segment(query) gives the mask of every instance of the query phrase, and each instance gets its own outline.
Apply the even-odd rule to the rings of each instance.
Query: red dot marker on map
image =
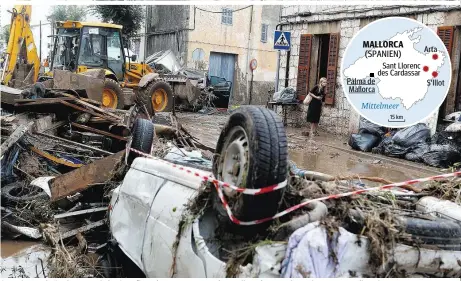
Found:
[[[438,58],[438,54],[433,54],[432,58],[435,60],[439,59]]]
[[[424,72],[428,72],[429,68],[428,66],[424,66],[423,69]]]
[[[435,79],[438,75],[438,72],[434,71],[433,73],[432,71],[432,75]]]

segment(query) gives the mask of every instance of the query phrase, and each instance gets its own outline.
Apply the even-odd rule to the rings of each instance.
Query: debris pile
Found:
[[[257,277],[261,272],[248,272],[249,267],[254,269],[258,258],[258,252],[270,246],[285,248],[284,260],[270,266],[275,267],[280,266],[281,277],[322,277],[409,277],[421,274],[426,277],[459,277],[461,273],[461,266],[458,261],[461,248],[461,219],[456,217],[456,213],[461,214],[461,179],[456,177],[432,182],[420,188],[408,186],[387,190],[368,192],[363,194],[311,203],[287,215],[273,221],[267,227],[239,226],[231,222],[227,216],[222,217],[213,208],[214,185],[207,185],[188,205],[188,211],[183,217],[182,224],[190,223],[198,217],[205,221],[207,214],[214,213],[218,221],[214,236],[205,238],[209,249],[219,247],[219,259],[226,263],[226,277]],[[280,211],[295,206],[306,200],[345,193],[358,188],[353,177],[340,179],[327,175],[299,170],[292,164],[290,169],[291,173],[280,207]],[[444,264],[442,272],[437,266],[418,262],[433,256],[440,256],[440,264]],[[361,180],[371,187],[382,180],[373,178]],[[358,263],[353,265],[346,259],[358,254],[354,260]],[[413,249],[425,256],[413,256]],[[452,204],[449,211],[443,204]],[[325,257],[322,252],[325,244]]]
[[[111,190],[120,184],[127,170],[125,159],[126,147],[131,138],[134,121],[139,118],[145,119],[150,118],[141,107],[136,105],[126,110],[118,110],[103,108],[94,95],[101,92],[103,83],[100,78],[63,72],[54,74],[61,78],[33,84],[20,90],[2,86],[1,135],[1,191],[2,239],[27,239],[42,240],[51,247],[51,254],[48,260],[47,277],[92,277],[102,276],[101,267],[91,255],[101,252],[110,237],[107,225],[107,213]],[[187,154],[199,149],[210,150],[201,144],[184,128],[180,125],[175,116],[168,113],[154,116],[156,136],[153,141],[151,154],[162,159],[175,149],[176,153]],[[77,78],[77,83],[73,84],[71,76]]]
[[[2,237],[12,239],[24,237],[43,241],[52,248],[45,272],[48,277],[106,277],[113,263],[99,257],[111,240],[107,209],[118,210],[110,202],[113,191],[123,180],[134,158],[127,146],[139,145],[143,155],[148,154],[171,162],[205,171],[208,179],[212,168],[213,149],[202,144],[181,125],[174,114],[157,113],[151,117],[138,105],[126,110],[112,110],[103,108],[83,90],[55,88],[45,84],[36,84],[18,93],[11,90],[6,94],[19,96],[2,105],[1,125]],[[209,249],[223,262],[227,277],[243,276],[258,277],[263,270],[265,276],[286,277],[406,277],[420,274],[430,277],[460,277],[461,223],[461,178],[439,179],[426,186],[404,185],[384,191],[374,190],[342,197],[338,195],[366,188],[356,184],[357,177],[337,177],[298,169],[292,162],[288,171],[288,184],[278,205],[281,212],[301,203],[306,205],[276,219],[250,226],[236,225],[223,210],[212,184],[203,185],[182,214],[173,250],[172,273],[175,274],[176,253],[181,247],[179,242],[193,226],[196,232],[191,239],[206,243],[196,248],[201,254]],[[419,126],[409,128],[411,134],[404,130],[390,134],[391,142],[382,146],[374,144],[375,148],[394,149],[393,155],[407,156],[411,150],[398,154],[400,148],[421,145],[420,139],[427,139],[427,128]],[[361,133],[383,138],[384,129],[364,126]],[[360,177],[360,181],[369,186],[390,183],[384,179]],[[239,200],[237,195],[237,200],[228,198],[228,207],[238,208]],[[448,145],[445,137],[432,140],[440,145]],[[335,198],[308,203],[310,199],[322,198],[331,195]],[[428,263],[428,256],[438,260],[438,264]],[[137,136],[145,137],[149,142],[138,141]],[[354,264],[349,263],[353,255],[357,256]],[[206,228],[197,226],[210,223]],[[172,213],[181,208],[175,206]],[[417,249],[422,254],[414,255]]]

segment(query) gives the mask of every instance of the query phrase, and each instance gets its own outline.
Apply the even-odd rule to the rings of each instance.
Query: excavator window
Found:
[[[122,47],[120,34],[119,30],[108,30],[107,35],[107,43],[108,65],[109,69],[111,69],[119,80],[123,80],[124,72],[124,56]]]
[[[125,68],[125,59],[122,47],[122,42],[120,34],[120,30],[112,28],[94,27],[86,26],[82,28],[80,48],[78,59],[79,65],[85,65],[89,67],[96,67],[107,68],[113,72],[119,80],[123,80]]]
[[[99,33],[99,28],[89,28],[85,27],[83,29],[81,42],[80,53],[78,58],[79,64],[86,65],[92,67],[104,67],[104,61],[105,56],[104,47],[104,40],[103,35]]]
[[[79,33],[78,29],[58,29],[58,33],[55,39],[54,57],[52,64],[52,68],[63,69],[74,71],[77,65],[77,53],[79,42]]]

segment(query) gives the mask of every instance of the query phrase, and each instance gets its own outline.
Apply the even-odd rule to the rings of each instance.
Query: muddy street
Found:
[[[320,172],[335,176],[359,175],[364,176],[385,178],[391,181],[397,182],[415,178],[425,177],[439,172],[435,169],[400,159],[385,157],[388,159],[380,160],[384,157],[376,157],[372,155],[361,156],[354,152],[347,144],[347,139],[344,137],[340,137],[322,132],[320,136],[314,138],[314,142],[309,141],[309,138],[302,134],[308,128],[296,128],[288,127],[287,132],[289,154],[289,158],[296,163],[298,167],[303,169]],[[187,128],[192,135],[197,138],[203,143],[211,147],[215,147],[222,127],[224,126],[229,115],[221,113],[217,113],[209,115],[205,114],[189,113],[180,113],[178,117],[182,125]]]
[[[2,240],[0,245],[2,262],[1,267],[1,278],[43,278],[47,276],[46,261],[50,251],[46,246],[38,242],[17,241],[9,240]]]

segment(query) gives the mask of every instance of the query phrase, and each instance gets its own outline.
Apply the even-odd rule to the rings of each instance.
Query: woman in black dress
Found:
[[[319,84],[314,87],[310,90],[309,94],[313,99],[310,101],[307,113],[307,122],[311,123],[311,130],[309,134],[318,136],[317,128],[319,122],[322,109],[323,102],[325,101],[325,87],[327,84],[327,79],[323,77],[320,79]]]

